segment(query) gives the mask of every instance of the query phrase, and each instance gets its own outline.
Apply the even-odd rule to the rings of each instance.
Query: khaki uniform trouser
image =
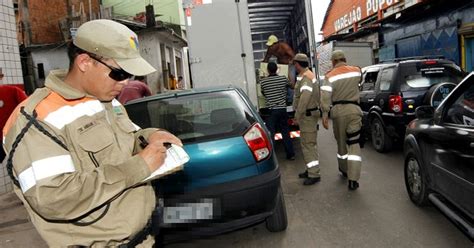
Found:
[[[300,139],[304,161],[306,165],[306,169],[309,177],[318,178],[320,177],[320,171],[318,150],[317,143],[317,130],[318,116],[316,113],[320,112],[312,111],[316,114],[309,116],[303,116],[302,120],[298,120],[299,125],[300,129]]]
[[[361,116],[358,114],[351,114],[347,115],[341,116],[333,119],[333,127],[334,135],[336,139],[338,148],[338,152],[337,156],[338,160],[339,170],[347,173],[349,181],[350,180],[358,181],[360,177],[361,167],[361,152],[359,142],[351,145],[346,144],[348,140],[358,140],[361,134],[351,137],[347,137],[361,130],[362,123],[361,120]]]

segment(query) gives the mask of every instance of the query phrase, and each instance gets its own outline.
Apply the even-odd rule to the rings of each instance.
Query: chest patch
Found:
[[[120,116],[124,114],[121,107],[117,106],[113,107],[113,109],[114,113],[118,116]]]
[[[94,121],[90,122],[82,126],[77,129],[80,135],[81,134],[85,132],[93,127],[97,125],[98,124]]]

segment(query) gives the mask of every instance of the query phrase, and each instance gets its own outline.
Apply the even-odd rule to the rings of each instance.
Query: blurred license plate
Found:
[[[168,224],[173,223],[190,223],[198,221],[196,220],[201,220],[212,219],[213,215],[213,205],[212,200],[208,202],[192,203],[182,203],[177,206],[168,207],[164,207],[163,212],[163,222]]]

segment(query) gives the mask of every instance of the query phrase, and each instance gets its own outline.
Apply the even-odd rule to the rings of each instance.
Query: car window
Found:
[[[361,87],[361,91],[372,91],[375,89],[375,85],[379,72],[379,70],[373,70],[371,71],[367,71],[363,76],[363,81]]]
[[[142,127],[154,127],[166,129],[181,139],[185,143],[200,140],[223,138],[240,135],[252,125],[256,121],[248,107],[244,104],[243,100],[237,92],[233,91],[218,92],[187,95],[169,98],[154,100],[145,103],[146,109],[143,105],[141,113],[131,113],[138,108],[130,108],[129,113],[130,117],[133,121],[143,119],[140,115],[148,114],[149,123],[136,123]]]
[[[458,83],[461,79],[462,76],[460,72],[450,67],[445,67],[440,65],[436,66],[425,67],[421,66],[416,66],[412,65],[409,69],[405,70],[404,76],[405,84],[402,84],[401,89],[403,91],[408,90],[412,88],[426,88],[430,87],[439,83],[447,82]]]
[[[447,113],[445,117],[445,122],[450,123],[461,125],[465,126],[474,127],[474,85],[470,85],[464,93],[460,95],[456,101],[449,107]]]
[[[386,91],[390,89],[390,86],[393,79],[394,68],[392,67],[388,68],[383,69],[381,76],[379,88],[379,90],[384,91]]]

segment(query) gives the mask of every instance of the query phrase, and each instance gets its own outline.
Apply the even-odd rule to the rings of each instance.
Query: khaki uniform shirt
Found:
[[[23,202],[36,229],[50,247],[65,247],[69,245],[80,245],[96,247],[115,246],[140,231],[145,225],[155,207],[155,196],[151,186],[140,182],[151,174],[145,162],[139,155],[138,135],[148,136],[157,129],[141,130],[131,122],[124,108],[118,101],[102,102],[69,86],[60,79],[66,72],[52,71],[46,80],[46,88],[36,90],[22,105],[27,113],[37,112],[38,122],[50,133],[67,146],[67,151],[35,127],[30,127],[16,149],[13,157],[14,173],[22,188],[15,187],[15,192]],[[12,144],[28,121],[16,108],[4,129],[4,146],[8,154],[12,149]],[[92,222],[106,211],[105,217],[90,225],[80,226],[70,223],[74,220],[81,222]]]
[[[298,75],[297,80],[294,91],[294,98],[293,105],[295,112],[295,117],[297,121],[300,121],[306,113],[306,110],[310,109],[319,108],[319,87],[317,84],[316,79],[313,73],[308,69]],[[312,111],[312,114],[316,112]]]
[[[321,91],[322,96],[321,101],[321,105],[323,112],[323,116],[327,117],[332,104],[337,101],[353,101],[359,103],[359,84],[361,81],[361,71],[359,67],[349,66],[344,63],[338,63],[334,68],[326,74]],[[354,104],[338,104],[333,106],[330,117],[335,118],[349,114],[362,114],[360,107]]]

